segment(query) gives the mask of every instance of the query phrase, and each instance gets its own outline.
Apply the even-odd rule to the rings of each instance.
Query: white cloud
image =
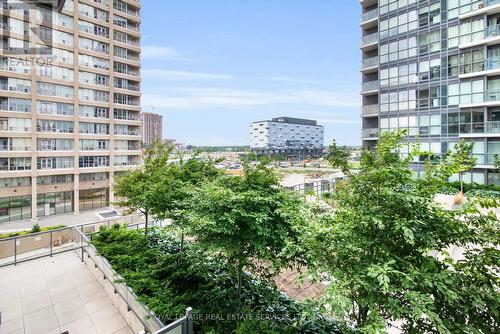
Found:
[[[213,108],[242,109],[255,107],[284,105],[298,107],[308,106],[308,108],[315,107],[340,108],[355,108],[360,107],[360,100],[357,93],[342,93],[334,91],[324,90],[287,90],[275,92],[267,92],[252,90],[244,90],[220,88],[176,88],[164,93],[150,93],[144,92],[143,97],[143,104],[148,106],[152,105],[159,108],[170,109],[206,109]]]
[[[183,59],[180,55],[178,51],[173,48],[161,46],[148,45],[150,46],[142,46],[141,49],[141,58],[160,59]]]
[[[318,123],[320,124],[324,123],[331,124],[361,124],[361,120],[339,119],[317,119]]]
[[[159,79],[167,81],[202,81],[225,80],[230,80],[235,78],[231,75],[208,73],[186,71],[170,70],[158,69],[143,69],[140,74],[144,77]]]
[[[271,77],[263,78],[270,81],[283,82],[291,83],[308,84],[317,84],[321,83],[321,81],[305,79],[289,77],[282,77],[279,76],[275,77]]]

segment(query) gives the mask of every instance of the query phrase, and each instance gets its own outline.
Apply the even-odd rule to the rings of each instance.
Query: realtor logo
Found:
[[[53,21],[54,13],[62,8],[64,1],[52,0],[12,0],[8,2],[3,2],[4,10],[7,14],[7,17],[11,17],[10,13],[22,14],[25,18],[29,18],[29,22],[23,22],[23,33],[20,37],[20,31],[10,32],[12,25],[9,25],[7,32],[2,34],[4,46],[6,44],[7,48],[4,47],[4,54],[19,56],[25,56],[29,55],[36,56],[51,56],[52,52],[53,38],[54,34],[53,27]],[[16,26],[18,31],[20,26]]]

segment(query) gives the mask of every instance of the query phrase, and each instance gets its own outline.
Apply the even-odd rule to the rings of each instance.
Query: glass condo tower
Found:
[[[361,0],[362,12],[361,18],[362,88],[362,141],[364,147],[373,148],[381,132],[398,129],[408,129],[408,150],[413,142],[419,142],[422,150],[429,151],[437,157],[445,153],[461,139],[474,143],[474,155],[477,159],[477,166],[465,176],[465,180],[482,184],[500,184],[499,174],[493,167],[495,154],[500,154],[500,0]],[[415,170],[419,173],[423,168],[423,161],[415,160]]]

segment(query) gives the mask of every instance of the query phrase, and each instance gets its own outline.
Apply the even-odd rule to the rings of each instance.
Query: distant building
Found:
[[[147,146],[152,144],[156,140],[162,142],[163,140],[162,136],[163,132],[163,119],[162,115],[157,114],[153,113],[143,112],[141,113],[142,131],[142,138],[143,144]]]
[[[173,151],[176,153],[189,153],[189,151],[186,144],[185,143],[177,142],[177,140],[175,139],[165,139],[164,144],[168,145],[173,147]]]
[[[322,155],[324,144],[324,128],[314,120],[303,119],[287,117],[278,117],[271,120],[260,121],[251,123],[251,150],[260,155],[280,155],[288,157],[302,158],[307,157],[317,157]]]

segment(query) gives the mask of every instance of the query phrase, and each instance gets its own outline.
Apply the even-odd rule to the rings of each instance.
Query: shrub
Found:
[[[59,225],[46,227],[40,227],[36,223],[32,228],[31,230],[25,231],[15,232],[11,232],[4,234],[0,234],[0,239],[2,239],[19,236],[27,235],[33,233],[42,232],[63,228],[67,226],[63,225]],[[39,227],[37,228],[35,226],[35,225]],[[35,230],[38,229],[38,231]]]
[[[167,323],[183,315],[187,307],[193,307],[193,314],[195,321],[195,331],[203,333],[339,333],[347,331],[335,321],[324,316],[317,310],[305,304],[298,303],[282,294],[268,282],[254,279],[251,275],[245,274],[242,281],[242,308],[238,305],[235,287],[237,283],[237,268],[221,255],[215,256],[198,247],[195,243],[187,242],[182,253],[179,252],[179,239],[168,230],[152,229],[147,237],[140,231],[126,229],[122,227],[114,227],[110,229],[103,228],[95,237],[93,242],[99,252],[109,260],[113,267],[124,279],[125,283],[131,287],[142,301]]]
[[[464,191],[465,195],[469,196],[480,197],[485,197],[500,198],[500,186],[494,185],[485,185],[474,183],[468,183],[463,185],[464,187]],[[460,191],[460,182],[448,182],[445,186],[441,187],[440,192],[446,194],[453,195]]]

